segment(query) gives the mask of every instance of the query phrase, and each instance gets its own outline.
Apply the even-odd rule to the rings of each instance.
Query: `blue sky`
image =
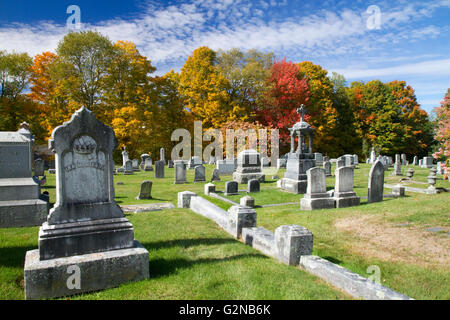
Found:
[[[0,50],[27,52],[32,55],[46,51],[54,51],[58,43],[69,30],[65,22],[69,16],[66,12],[69,5],[78,5],[81,12],[81,29],[95,29],[106,35],[112,40],[127,40],[135,42],[142,54],[148,57],[157,68],[157,73],[162,74],[172,69],[178,71],[195,48],[205,45],[215,50],[237,47],[245,50],[253,48],[266,52],[273,51],[279,59],[284,57],[295,62],[307,60],[320,64],[330,72],[335,71],[344,75],[348,81],[379,79],[383,81],[404,80],[414,88],[419,102],[425,110],[430,111],[439,104],[450,85],[450,0],[422,1],[349,1],[287,0],[227,1],[209,0],[187,1],[94,1],[60,0],[44,1],[0,0]]]

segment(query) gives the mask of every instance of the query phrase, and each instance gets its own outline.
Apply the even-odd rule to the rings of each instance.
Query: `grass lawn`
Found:
[[[313,276],[297,268],[284,265],[235,240],[213,222],[186,209],[172,209],[168,210],[127,215],[135,229],[135,238],[148,249],[150,257],[150,279],[94,293],[77,296],[70,299],[349,299],[350,297]],[[300,211],[299,204],[274,207],[257,207],[258,225],[273,231],[277,227],[284,224],[298,224],[311,230],[314,235],[314,254],[341,265],[366,277],[371,276],[366,271],[369,266],[376,265],[380,268],[382,284],[417,299],[450,299],[449,236],[449,220],[450,194],[426,195],[407,192],[406,197],[398,199],[387,199],[380,203],[367,204],[366,200],[361,199],[361,206],[351,208],[308,211]],[[118,205],[149,203],[171,202],[176,205],[177,192],[189,190],[202,195],[204,183],[192,183],[195,170],[188,170],[188,184],[174,185],[174,170],[165,167],[165,179],[154,179],[154,172],[140,172],[133,175],[116,175],[114,182]],[[0,299],[23,299],[23,270],[25,251],[37,248],[38,227],[28,228],[0,229]],[[257,205],[291,202],[298,202],[302,196],[279,191],[270,173],[258,193],[251,193]],[[361,164],[355,171],[355,190],[359,196],[367,196],[367,182],[370,165]],[[152,200],[135,200],[143,180],[153,180]],[[50,193],[51,202],[55,201],[55,175],[47,175],[47,186],[43,189]],[[415,167],[414,181],[425,182],[429,170]],[[204,196],[225,210],[232,205],[217,199]],[[223,191],[225,182],[232,179],[230,175],[215,183],[217,190]],[[391,169],[386,174],[386,183],[397,183],[400,177],[390,177]],[[438,180],[437,186],[450,188],[450,182]],[[207,180],[211,177],[213,165],[206,165]],[[328,177],[327,184],[329,189],[333,189],[334,177]],[[236,202],[247,193],[242,192],[237,196],[228,197]],[[426,231],[431,227],[441,227],[441,232]],[[239,189],[245,190],[247,185],[240,185]],[[283,176],[282,170],[278,175]]]

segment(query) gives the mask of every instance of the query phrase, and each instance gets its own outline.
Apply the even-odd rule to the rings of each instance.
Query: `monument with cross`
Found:
[[[280,186],[282,190],[298,194],[306,193],[307,181],[306,171],[315,166],[315,161],[313,151],[314,128],[304,120],[307,109],[303,104],[296,110],[300,117],[300,121],[294,124],[293,127],[288,129],[290,133],[291,141],[291,147],[287,162],[286,171],[283,179],[281,179]],[[295,141],[297,137],[297,147],[295,147]]]

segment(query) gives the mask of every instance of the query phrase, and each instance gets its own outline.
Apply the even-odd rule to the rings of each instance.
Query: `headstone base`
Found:
[[[347,192],[349,193],[342,194],[340,195],[336,193],[334,193],[334,198],[336,206],[336,208],[342,208],[361,205],[360,204],[360,197],[356,196],[356,193],[352,192]]]
[[[48,203],[41,200],[38,199],[34,200],[24,200],[16,201],[18,200],[8,201],[0,201],[0,228],[29,227],[42,225],[43,222],[46,221],[48,210]]]
[[[306,193],[307,185],[307,180],[295,180],[287,178],[282,178],[280,181],[281,189],[292,193],[298,194],[302,194]]]
[[[335,201],[332,197],[331,199],[328,194],[324,194],[324,197],[320,198],[307,198],[305,197],[300,200],[300,206],[302,210],[315,210],[320,209],[335,208]]]
[[[26,253],[24,272],[25,296],[26,300],[36,299],[55,298],[100,290],[119,286],[120,284],[143,280],[149,278],[149,259],[148,252],[139,242],[135,241],[132,248],[95,253],[41,261],[39,260],[39,250],[31,250]],[[68,284],[73,284],[72,280],[75,274],[73,270],[68,268],[75,266],[79,267],[80,284],[79,288],[69,289]]]
[[[260,182],[264,182],[265,180],[265,174],[258,172],[260,173],[246,173],[234,172],[232,176],[234,181],[236,181],[240,184],[244,184],[248,183],[249,180],[255,179],[259,181]]]

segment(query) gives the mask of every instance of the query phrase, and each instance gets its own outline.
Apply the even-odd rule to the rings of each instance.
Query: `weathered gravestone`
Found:
[[[152,159],[150,158],[146,158],[145,160],[144,167],[144,171],[153,171]]]
[[[219,170],[217,169],[213,169],[212,174],[211,181],[221,181],[220,176]]]
[[[200,157],[196,156],[193,156],[189,162],[188,169],[195,169],[196,166],[200,165],[204,164],[203,163]]]
[[[113,129],[97,120],[92,112],[83,107],[73,114],[71,120],[54,129],[49,144],[50,149],[56,154],[56,184],[57,200],[39,231],[39,249],[26,252],[24,277],[26,299],[35,299],[66,296],[118,286],[123,283],[149,278],[148,251],[135,241],[133,226],[124,216],[123,212],[114,199],[113,172],[114,166],[112,153],[117,144]],[[75,271],[79,276],[80,285],[75,287],[68,285]]]
[[[162,161],[156,161],[155,164],[155,178],[163,178],[165,177],[164,170],[164,162]]]
[[[396,154],[395,157],[394,171],[393,174],[395,176],[402,176],[401,163],[401,159],[399,154]]]
[[[383,199],[384,180],[385,168],[382,162],[378,160],[373,165],[369,173],[368,188],[368,203],[377,202],[381,202]]]
[[[223,193],[227,196],[230,195],[234,195],[238,194],[238,182],[234,181],[227,181],[225,184],[225,193]]]
[[[248,193],[259,192],[260,192],[260,184],[259,180],[255,179],[250,179],[248,182],[248,186],[247,191]]]
[[[38,177],[43,176],[44,176],[44,160],[39,158],[34,161],[34,176]]]
[[[265,175],[262,173],[260,155],[256,150],[250,149],[249,150],[245,150],[239,153],[237,160],[237,168],[233,175],[233,180],[239,183],[247,183],[251,179],[256,179],[261,182],[265,181]]]
[[[335,200],[327,193],[326,186],[326,182],[325,171],[323,168],[315,167],[310,169],[306,172],[308,181],[307,190],[304,196],[300,202],[301,209],[305,210],[309,210],[329,208],[335,208]]]
[[[253,208],[255,205],[254,199],[248,195],[241,198],[240,199],[240,204],[241,206]]]
[[[176,160],[174,164],[175,171],[174,180],[175,178],[174,184],[182,184],[187,183],[186,178],[186,164],[181,160]]]
[[[227,159],[223,160],[217,160],[216,163],[216,169],[219,170],[220,175],[226,175],[231,174],[234,172],[235,168],[235,164],[233,159]]]
[[[329,161],[325,161],[323,165],[323,169],[324,167],[326,177],[328,177],[332,175],[331,172],[331,162]]]
[[[148,154],[143,154],[139,157],[141,157],[141,161],[140,166],[141,170],[144,170],[145,168],[145,163],[146,159],[150,158],[150,155]]]
[[[125,175],[129,175],[134,174],[133,168],[132,166],[132,162],[131,160],[127,160],[125,164],[125,168],[124,173]]]
[[[166,164],[165,157],[165,152],[164,148],[160,148],[160,161],[162,161],[164,165]]]
[[[194,182],[201,182],[206,181],[205,171],[205,167],[203,165],[199,165],[195,167],[194,178]]]
[[[126,152],[126,147],[124,147],[122,153],[123,168],[125,168],[126,163],[129,159],[129,155],[127,151]]]
[[[168,168],[173,168],[174,166],[174,164],[172,160],[168,160]]]
[[[346,165],[345,160],[343,157],[341,157],[337,159],[336,163],[336,167],[339,168],[344,167]]]
[[[133,159],[132,162],[132,170],[135,171],[140,171],[139,164],[139,160],[137,159]]]
[[[18,132],[0,132],[0,228],[17,227],[24,227],[41,225],[45,221],[48,211],[46,202],[39,199],[40,195],[39,185],[32,179],[32,152],[33,138],[27,124],[24,122]]]
[[[141,184],[140,192],[136,199],[139,200],[148,199],[152,199],[151,193],[152,189],[152,181],[146,180],[147,181],[143,181]]]
[[[418,164],[418,157],[416,156],[414,156],[412,165],[417,166]]]
[[[349,167],[345,166],[335,170],[335,174],[336,178],[335,183],[334,196],[336,203],[336,208],[342,208],[352,206],[356,206],[360,204],[360,199],[353,190],[353,185],[354,171],[353,167]]]
[[[433,157],[423,157],[422,163],[421,167],[424,168],[432,168],[433,166]]]

